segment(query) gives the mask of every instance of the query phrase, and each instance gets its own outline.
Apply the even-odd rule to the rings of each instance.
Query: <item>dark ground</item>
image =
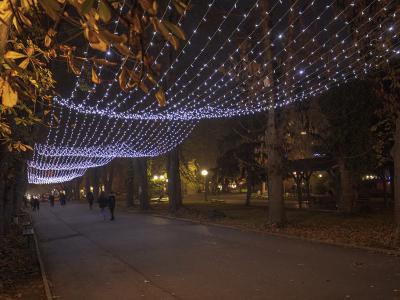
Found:
[[[39,266],[36,255],[33,237],[28,248],[28,246],[26,238],[22,236],[21,228],[14,226],[11,231],[6,237],[0,239],[0,299],[3,300],[19,299],[34,300],[41,300],[45,299],[44,289]]]
[[[360,250],[307,242],[299,240],[247,232],[166,219],[152,216],[117,212],[116,222],[104,221],[100,218],[98,210],[89,211],[86,205],[68,203],[66,207],[56,207],[51,210],[47,205],[43,205],[39,215],[34,218],[45,265],[48,271],[54,294],[61,299],[209,299],[400,299],[400,258]]]

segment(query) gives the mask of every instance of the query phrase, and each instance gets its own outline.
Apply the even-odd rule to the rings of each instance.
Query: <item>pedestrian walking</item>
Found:
[[[98,199],[99,209],[100,207],[101,215],[103,216],[103,220],[107,219],[106,218],[106,210],[105,210],[108,205],[108,199],[105,193],[103,192],[102,191]]]
[[[66,197],[64,193],[60,193],[59,199],[60,201],[61,206],[64,206],[66,203]]]
[[[111,191],[110,195],[109,193],[108,202],[108,208],[109,206],[111,216],[110,220],[112,221],[116,218],[114,218],[114,213],[116,202],[116,198],[115,194]]]
[[[54,207],[54,204],[55,200],[54,195],[50,194],[49,197],[49,199],[48,199],[51,206],[52,207]]]
[[[40,207],[40,205],[39,198],[35,196],[33,199],[33,210],[35,211],[39,211]]]
[[[89,190],[86,195],[86,198],[88,202],[90,210],[92,209],[93,204],[94,200],[94,196],[92,192]]]
[[[23,199],[24,208],[28,208],[28,200],[26,194],[25,196],[24,194]]]

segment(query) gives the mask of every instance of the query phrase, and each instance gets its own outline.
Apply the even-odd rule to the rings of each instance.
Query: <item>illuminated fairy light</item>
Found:
[[[211,104],[210,103],[210,102],[206,100],[208,99],[202,99],[204,100],[199,100],[195,102],[196,101],[192,101],[192,103],[200,103],[202,101],[208,104],[207,105]],[[217,99],[213,101],[219,103],[221,103],[221,99]],[[214,97],[214,98],[215,99],[214,95],[215,94],[209,94],[209,97],[208,98]],[[205,84],[206,86],[208,82],[205,82]],[[229,80],[226,82],[229,83]],[[260,53],[259,56],[261,56]]]
[[[106,158],[100,157],[99,158],[93,157],[88,158],[86,157],[82,158],[78,157],[78,160],[72,161],[70,155],[67,160],[59,163],[55,163],[48,157],[40,159],[40,158],[28,162],[28,167],[34,168],[40,170],[58,170],[81,169],[86,169],[108,164],[111,160],[110,158]]]
[[[126,97],[123,92],[119,92],[117,97],[111,94],[111,87],[106,87],[107,95],[103,94],[94,109],[86,100],[75,106],[77,94],[65,99],[68,110],[60,108],[61,125],[51,129],[45,143],[37,145],[30,169],[32,181],[41,182],[49,182],[79,177],[86,168],[101,165],[116,157],[150,157],[165,153],[183,141],[195,126],[198,119],[229,117],[240,115],[247,115],[265,111],[271,108],[268,100],[272,97],[277,108],[299,101],[304,101],[351,80],[362,77],[382,62],[399,53],[396,14],[376,22],[375,15],[366,17],[367,22],[357,26],[354,31],[360,31],[364,25],[376,24],[371,30],[358,36],[358,40],[350,39],[351,43],[346,42],[349,35],[349,20],[342,21],[337,14],[326,18],[320,11],[315,20],[299,29],[297,36],[280,49],[274,43],[259,50],[266,35],[255,39],[256,29],[244,39],[253,45],[236,63],[230,64],[230,56],[239,56],[239,47],[232,49],[233,35],[240,31],[243,19],[239,19],[239,24],[227,39],[221,39],[220,47],[215,47],[216,52],[206,51],[208,43],[217,37],[221,24],[206,40],[204,46],[198,48],[202,52],[192,56],[196,59],[186,67],[182,67],[182,59],[177,59],[167,68],[167,72],[178,70],[182,73],[170,85],[166,91],[168,98],[168,107],[158,108],[153,101],[149,105],[144,102],[151,94],[135,98],[135,103],[129,107],[123,106],[134,95],[132,90]],[[259,71],[260,78],[246,71],[251,63],[266,64],[273,63],[261,58],[269,47],[275,48],[272,60],[281,60],[282,67],[272,66],[272,73]],[[291,57],[285,57],[286,48],[297,41],[300,36],[311,38],[306,42],[300,42]],[[287,39],[287,29],[274,33],[277,43]],[[310,28],[317,22],[328,23],[315,35]],[[178,56],[181,58],[188,55],[185,44]],[[215,63],[221,61],[226,70],[221,73]],[[274,83],[271,88],[265,82],[265,78],[273,78]],[[167,73],[163,72],[157,84],[162,84]],[[312,48],[306,55],[301,54],[301,48]],[[329,33],[327,38],[317,38],[324,31]],[[336,22],[335,33],[327,27]],[[296,16],[305,13],[306,8],[295,12]],[[187,44],[189,48],[196,42],[190,38]],[[243,14],[243,18],[249,18],[251,10]],[[231,52],[224,51],[225,44],[230,46]],[[188,74],[195,71],[197,75],[189,78]],[[387,38],[391,38],[393,43],[386,43]],[[391,2],[382,8],[384,10],[392,4]],[[59,170],[59,173],[43,172]],[[259,28],[261,23],[256,23],[255,28]],[[288,15],[286,10],[280,17]],[[193,36],[199,37],[197,30]],[[90,99],[93,95],[87,95],[86,99]],[[339,13],[344,14],[348,7]],[[381,3],[376,0],[369,3]],[[364,9],[360,14],[366,15]],[[328,6],[323,7],[328,12]]]
[[[201,99],[200,101],[202,100],[207,103],[209,104],[212,102],[208,101],[211,97],[212,98],[214,99],[213,102],[221,103],[223,99],[215,97],[215,92],[211,93],[211,95],[210,93],[206,99]],[[277,81],[278,81],[284,77],[288,76],[289,73],[287,72],[284,74],[285,76],[278,77]],[[228,93],[232,95],[234,92],[235,91],[231,88],[229,90],[231,91]],[[247,82],[247,78],[244,82],[242,80],[241,84],[245,83]],[[229,82],[228,80],[225,84],[225,86],[227,86]],[[272,76],[271,74],[267,74],[267,77]],[[293,69],[294,72],[296,69],[296,65]],[[247,100],[247,98],[240,102],[245,102],[244,100]],[[311,75],[309,74],[306,76],[308,77]],[[225,95],[222,97],[226,97],[226,95]],[[303,62],[305,61],[303,58]],[[315,60],[318,61],[319,59]],[[323,56],[322,54],[321,57]],[[209,99],[207,99],[208,97]],[[238,103],[240,103],[239,101]],[[329,50],[328,51],[329,53]],[[279,89],[279,86],[278,87]],[[237,90],[237,87],[236,88]],[[239,94],[238,95],[239,97]]]
[[[155,119],[169,118],[175,118],[177,114],[180,114],[184,113],[184,111],[180,111],[182,112],[178,112],[175,114],[166,114],[164,113],[161,117],[155,116],[150,116],[141,114],[141,116],[142,117],[138,117],[140,114],[132,115],[130,116],[123,113],[117,114],[110,113],[114,117],[124,117],[132,119],[141,118]],[[200,115],[196,117],[199,118],[205,117]],[[236,115],[240,114],[240,111],[236,113]],[[107,112],[107,114],[109,113],[111,112]],[[205,100],[204,102],[206,102]],[[175,108],[175,105],[174,106]]]

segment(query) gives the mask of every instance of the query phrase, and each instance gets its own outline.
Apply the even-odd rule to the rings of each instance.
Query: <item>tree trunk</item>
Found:
[[[90,190],[91,183],[90,182],[90,169],[86,171],[85,178],[85,195],[87,195],[87,194]]]
[[[295,175],[294,172],[292,175],[296,185],[296,191],[298,204],[298,208],[302,208],[303,198],[303,193],[301,184],[303,179],[303,175],[301,172],[297,171]]]
[[[93,168],[95,169],[91,169],[92,180],[93,186],[93,190],[94,200],[96,201],[98,200],[99,192],[99,172],[98,168]]]
[[[167,166],[168,172],[168,187],[169,209],[171,212],[175,212],[181,207],[182,203],[182,198],[181,183],[179,163],[179,147],[177,147],[168,154],[168,162]]]
[[[26,164],[24,160],[18,160],[15,164],[15,178],[13,196],[13,210],[12,214],[14,215],[18,213],[21,208],[22,204],[22,200],[25,193],[26,188],[27,184],[26,173]]]
[[[271,45],[273,42],[270,31],[273,26],[271,16],[262,16],[267,18],[262,24],[263,34],[265,34],[264,44],[267,50],[265,60],[267,62],[266,73],[269,75],[265,79],[265,88],[271,89],[270,97],[268,103],[269,107],[267,115],[268,120],[267,121],[266,140],[267,144],[267,164],[268,186],[268,190],[269,224],[281,226],[285,222],[283,199],[283,171],[280,141],[278,138],[278,130],[276,124],[276,112],[275,105],[276,103],[274,95],[275,79],[273,52]],[[269,11],[269,0],[262,0],[260,3],[260,11],[263,12]]]
[[[80,199],[80,188],[81,178],[79,177],[77,178],[75,178],[74,183],[74,195],[73,197],[75,201],[79,201]]]
[[[5,216],[5,183],[4,178],[0,172],[0,236],[2,236],[6,233],[5,226],[6,221]]]
[[[247,172],[246,185],[247,185],[246,200],[245,204],[246,206],[250,206],[251,196],[252,192],[252,188],[253,184],[251,178],[252,178],[252,174],[249,174],[249,172]]]
[[[395,236],[395,244],[400,245],[400,116],[398,116],[396,120],[396,126],[394,136],[394,141],[395,141],[392,153],[394,164],[394,219],[397,226]]]
[[[138,195],[140,207],[141,210],[148,210],[150,207],[149,199],[148,186],[147,165],[147,158],[138,158],[135,160],[136,168],[135,173],[137,174],[138,184]]]
[[[0,235],[6,234],[8,230],[8,226],[7,211],[7,188],[6,177],[7,173],[6,169],[6,158],[11,154],[7,152],[5,145],[1,144],[0,147],[0,209]],[[7,43],[9,35],[10,26],[12,19],[11,16],[9,19],[3,20],[4,22],[0,22],[0,59],[3,60],[4,55],[6,51]],[[11,10],[10,6],[6,7],[3,7],[5,13],[7,9]]]
[[[341,187],[340,195],[340,199],[338,205],[338,209],[340,212],[347,213],[351,213],[353,209],[353,206],[355,198],[355,193],[353,187],[351,174],[345,164],[345,160],[343,159],[339,159],[338,161],[340,173],[340,189]]]
[[[134,160],[129,158],[127,172],[125,183],[126,185],[126,206],[129,207],[133,207],[134,205],[134,195],[135,189],[134,187],[135,179]]]
[[[105,191],[107,195],[111,193],[112,189],[113,180],[114,176],[114,167],[112,161],[111,164],[108,166],[106,174],[107,174],[106,178],[105,187]]]
[[[268,194],[269,220],[270,224],[279,226],[283,224],[285,220],[283,197],[283,178],[282,161],[275,123],[275,109],[271,107],[268,113],[267,136],[267,155],[268,157],[267,162],[268,184]]]

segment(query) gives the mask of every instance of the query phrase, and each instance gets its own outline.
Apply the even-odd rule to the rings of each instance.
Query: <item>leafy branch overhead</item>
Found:
[[[114,1],[116,0],[6,0],[0,2],[0,94],[1,98],[0,117],[0,142],[10,145],[12,149],[24,150],[29,149],[29,145],[14,146],[21,141],[15,135],[15,128],[28,128],[33,124],[42,123],[51,108],[51,100],[54,95],[55,84],[50,67],[51,60],[61,59],[66,62],[70,71],[77,75],[89,65],[90,78],[94,85],[108,80],[98,71],[103,68],[117,74],[120,87],[125,93],[137,87],[147,94],[152,86],[157,85],[157,70],[159,66],[146,51],[155,32],[175,49],[179,48],[180,41],[186,39],[185,34],[178,24],[166,20],[162,16],[165,4],[156,0]],[[184,0],[171,0],[174,10],[168,10],[169,14],[184,16],[188,8]],[[154,96],[161,107],[166,104],[165,92],[159,86]],[[73,36],[69,36],[69,32],[77,32]],[[37,103],[41,108],[39,114]],[[28,122],[21,122],[24,118]],[[112,57],[106,54],[113,53]],[[85,51],[88,45],[89,50]]]
[[[56,25],[63,20],[69,24],[76,24],[82,29],[83,35],[94,52],[97,66],[110,63],[110,60],[97,60],[109,51],[117,54],[112,57],[117,57],[113,62],[115,66],[115,71],[119,73],[120,88],[126,92],[138,86],[146,94],[149,90],[148,85],[154,85],[156,74],[155,65],[153,59],[146,50],[154,31],[158,33],[177,50],[179,46],[179,41],[186,39],[184,32],[178,25],[166,20],[160,16],[160,7],[158,2],[153,0],[123,1],[92,0],[76,1],[39,0],[40,5],[53,20]],[[74,47],[70,45],[63,45],[63,56],[67,59],[70,69],[77,75],[81,73],[76,61],[85,61],[81,57],[76,59],[74,55]],[[173,3],[177,13],[183,15],[188,7],[182,0],[174,0]],[[47,34],[47,46],[51,46],[56,37],[54,28],[50,28]],[[101,81],[95,67],[92,68],[92,82],[98,85]],[[161,106],[165,104],[164,92],[160,91],[155,97]],[[118,30],[114,31],[113,27],[118,21]]]

